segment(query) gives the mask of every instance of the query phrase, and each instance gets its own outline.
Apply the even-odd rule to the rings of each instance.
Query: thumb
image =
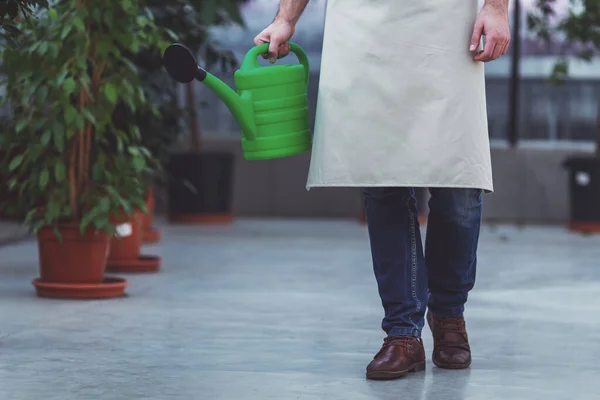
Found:
[[[482,22],[478,19],[475,24],[474,29],[472,36],[469,50],[472,52],[476,50],[479,46],[480,44],[484,26]]]

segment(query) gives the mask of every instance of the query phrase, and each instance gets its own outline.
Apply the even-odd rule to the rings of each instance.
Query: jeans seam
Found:
[[[409,212],[411,237],[411,293],[413,298],[416,302],[416,312],[420,311],[422,304],[418,297],[416,285],[417,287],[418,261],[417,253],[416,234],[416,230],[415,217],[410,207],[410,203],[414,196],[414,189],[410,188],[409,191],[409,195],[405,204]],[[417,330],[417,324],[413,321],[412,316],[409,316],[409,319],[415,328]]]

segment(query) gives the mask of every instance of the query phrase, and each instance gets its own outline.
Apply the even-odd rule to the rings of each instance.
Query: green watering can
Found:
[[[290,42],[291,51],[297,55],[301,64],[291,65],[278,65],[263,67],[258,64],[258,57],[268,52],[268,44],[262,44],[251,49],[246,55],[239,70],[235,71],[234,78],[237,93],[226,84],[199,66],[192,52],[182,44],[174,43],[165,50],[163,57],[165,68],[172,78],[181,83],[189,83],[195,80],[202,82],[219,96],[233,114],[242,130],[242,149],[247,160],[261,160],[285,157],[309,151],[313,145],[309,121],[307,92],[309,75],[309,65],[307,56],[300,46]]]

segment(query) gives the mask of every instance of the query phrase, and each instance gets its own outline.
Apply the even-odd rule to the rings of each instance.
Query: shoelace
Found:
[[[405,352],[409,351],[411,338],[398,336],[399,337],[388,337],[384,338],[384,342],[381,350],[393,345],[396,346],[400,346]]]
[[[438,341],[437,346],[439,349],[447,347],[467,349],[468,351],[466,327],[465,320],[462,318],[444,318],[436,321],[439,327],[439,330],[436,336]]]

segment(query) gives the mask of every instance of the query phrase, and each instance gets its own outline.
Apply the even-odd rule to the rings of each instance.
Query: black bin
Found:
[[[597,224],[600,226],[600,158],[587,156],[571,157],[565,161],[564,166],[569,170],[570,182],[570,216],[572,224],[594,225]]]

